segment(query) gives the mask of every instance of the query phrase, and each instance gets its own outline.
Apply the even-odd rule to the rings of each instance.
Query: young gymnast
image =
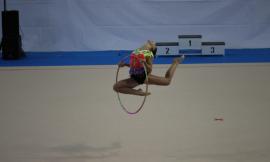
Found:
[[[129,72],[130,76],[131,77],[126,79],[116,82],[113,87],[114,91],[125,94],[128,94],[142,96],[149,95],[152,93],[145,93],[143,90],[139,89],[133,89],[138,85],[146,83],[146,75],[144,67],[145,66],[146,68],[148,80],[148,84],[151,85],[157,85],[166,86],[170,84],[178,64],[182,62],[184,59],[184,55],[183,55],[179,58],[175,58],[166,73],[164,77],[156,76],[151,74],[152,70],[152,66],[153,60],[156,54],[157,49],[154,41],[152,41],[148,40],[143,46],[133,51],[130,56],[130,60],[129,64],[127,64],[121,61],[118,65],[121,68],[126,66],[130,68]]]

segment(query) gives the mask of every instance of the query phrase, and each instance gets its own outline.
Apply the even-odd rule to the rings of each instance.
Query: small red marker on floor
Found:
[[[224,119],[222,118],[215,118],[214,121],[224,121]]]

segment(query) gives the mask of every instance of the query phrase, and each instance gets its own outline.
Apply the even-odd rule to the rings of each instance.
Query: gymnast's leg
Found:
[[[134,90],[134,88],[139,85],[136,81],[130,78],[127,79],[125,79],[120,81],[116,83],[115,83],[113,87],[114,91],[125,94],[128,94],[141,96],[150,95],[149,91],[148,93],[143,92],[141,89],[136,90],[135,88]]]
[[[165,77],[161,77],[150,74],[148,76],[148,84],[158,85],[165,86],[170,85],[172,79],[174,75],[176,69],[179,63],[180,63],[184,60],[184,56],[180,57],[182,58],[178,58],[174,59],[173,63],[171,65],[167,71],[165,75]]]

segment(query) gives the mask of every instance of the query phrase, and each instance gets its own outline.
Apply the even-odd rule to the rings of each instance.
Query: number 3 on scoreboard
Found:
[[[215,53],[215,47],[211,47],[211,53]]]

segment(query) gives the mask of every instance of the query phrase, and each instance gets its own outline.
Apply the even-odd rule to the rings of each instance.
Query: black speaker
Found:
[[[24,56],[24,51],[23,53],[21,38],[19,30],[19,11],[13,10],[15,11],[2,11],[2,30],[3,36],[1,46],[2,44],[2,58],[5,59],[18,59]]]
[[[18,59],[24,56],[24,53],[22,47],[21,41],[21,37],[19,36],[15,37],[3,37],[2,44],[3,48],[2,46],[3,55],[2,58],[8,60]]]
[[[13,10],[15,11],[2,11],[2,27],[3,37],[7,37],[12,36],[10,37],[19,36],[19,11]]]

